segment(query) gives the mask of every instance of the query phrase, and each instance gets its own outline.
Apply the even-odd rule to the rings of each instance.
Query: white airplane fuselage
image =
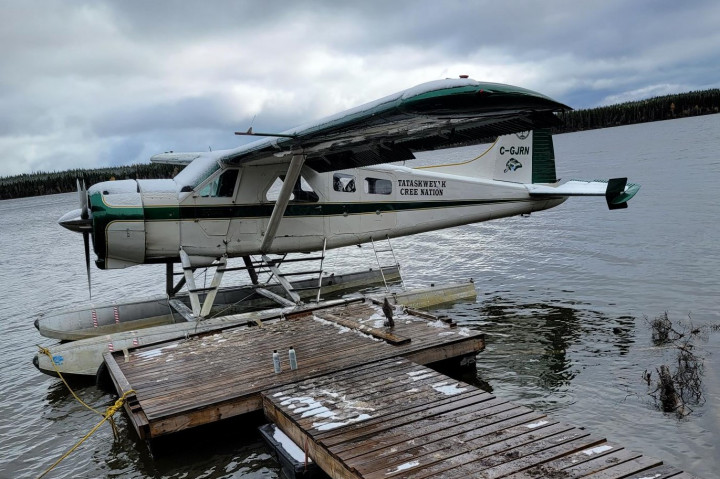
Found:
[[[94,220],[93,240],[100,268],[120,268],[136,264],[175,261],[181,247],[197,265],[226,254],[230,257],[267,253],[308,252],[322,249],[324,241],[328,249],[358,244],[387,237],[396,237],[538,211],[560,205],[567,197],[531,197],[525,184],[463,176],[463,166],[412,168],[386,165],[324,173],[318,173],[308,168],[302,170],[302,191],[296,191],[287,207],[272,244],[266,252],[260,249],[274,204],[273,192],[278,190],[279,178],[286,174],[287,165],[280,164],[238,168],[234,188],[226,189],[225,196],[212,195],[220,175],[235,176],[231,169],[218,170],[191,191],[182,192],[174,180],[127,180],[99,183],[90,188],[89,193]]]

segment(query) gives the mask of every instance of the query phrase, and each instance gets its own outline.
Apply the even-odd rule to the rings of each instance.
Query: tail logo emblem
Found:
[[[522,168],[522,163],[514,158],[512,158],[506,162],[506,167],[503,173],[507,173],[509,171],[515,171],[520,168]]]

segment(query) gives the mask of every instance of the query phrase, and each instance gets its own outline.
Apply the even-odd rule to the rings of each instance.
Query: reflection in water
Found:
[[[408,285],[417,286],[474,278],[480,297],[477,304],[458,304],[444,311],[466,326],[486,332],[486,349],[478,355],[476,384],[501,398],[554,414],[597,434],[618,440],[626,448],[664,459],[701,477],[715,477],[720,465],[720,415],[717,408],[720,385],[720,334],[709,335],[703,385],[709,400],[681,422],[654,409],[641,374],[663,362],[663,350],[654,347],[642,318],[668,310],[675,317],[685,317],[690,311],[698,325],[720,323],[717,305],[717,272],[720,268],[717,181],[720,175],[717,146],[720,114],[703,117],[555,136],[555,147],[560,177],[604,178],[619,172],[644,186],[628,209],[609,213],[600,202],[577,197],[558,208],[526,218],[512,218],[397,239],[393,245]],[[78,404],[56,379],[42,375],[29,363],[40,338],[32,324],[32,313],[65,308],[88,300],[82,246],[72,234],[61,232],[55,220],[78,203],[76,194],[0,201],[0,260],[5,299],[0,304],[3,331],[0,342],[5,361],[0,419],[0,477],[36,477],[97,423],[97,416]],[[55,477],[187,478],[192,477],[277,477],[279,469],[248,425],[236,424],[216,433],[183,436],[165,456],[150,452],[119,413],[120,441],[114,444],[111,431],[103,426],[57,469]],[[93,289],[103,302],[164,293],[163,265],[93,273]],[[368,247],[329,251],[326,269],[338,272],[369,266],[376,260]],[[427,153],[440,163],[462,161],[478,155],[471,147]],[[93,405],[108,404],[111,399],[91,387],[77,389]],[[682,192],[669,201],[667,192]],[[43,264],[44,268],[28,268],[27,264]]]
[[[157,439],[152,443],[153,461],[146,461],[142,463],[143,472],[148,476],[156,476],[159,472],[164,477],[247,477],[276,477],[277,463],[264,446],[257,430],[258,426],[266,422],[261,412],[245,416],[228,419],[219,423],[211,424]]]
[[[630,346],[634,343],[635,325],[635,318],[631,316],[621,316],[616,319],[616,326],[614,326],[612,330],[616,339],[614,344],[617,348],[620,355],[628,355]]]
[[[575,376],[572,366],[572,362],[567,353],[572,344],[577,342],[582,333],[581,325],[576,311],[570,308],[540,303],[514,304],[498,296],[484,302],[479,312],[491,323],[482,327],[493,341],[503,344],[504,348],[508,353],[505,358],[506,364],[524,378],[524,382],[533,382],[538,386],[552,391],[568,384]],[[498,329],[507,330],[510,324],[509,335],[494,335],[493,332]]]
[[[102,392],[93,387],[95,382],[93,378],[87,378],[79,376],[71,379],[66,378],[71,388],[85,401],[91,405],[97,400],[103,396]],[[50,384],[47,391],[46,401],[48,406],[55,407],[59,407],[68,402],[77,402],[63,382],[58,379]]]
[[[477,379],[471,382],[490,393],[499,386],[503,392],[512,390],[521,402],[533,400],[536,405],[539,400],[549,405],[573,401],[566,393],[572,389],[571,384],[585,366],[585,356],[626,355],[634,341],[634,318],[627,316],[610,319],[607,315],[590,309],[574,301],[524,302],[509,292],[490,293],[481,303],[471,305],[458,303],[447,311],[463,325],[486,333],[486,349],[478,355]]]

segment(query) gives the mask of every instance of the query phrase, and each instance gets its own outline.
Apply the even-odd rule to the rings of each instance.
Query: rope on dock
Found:
[[[109,421],[112,429],[114,438],[117,440],[119,436],[117,426],[112,416],[124,403],[129,394],[134,394],[135,390],[130,390],[126,392],[111,406],[107,408],[105,413],[103,413],[84,402],[72,389],[57,367],[55,362],[49,349],[42,347],[38,345],[39,352],[48,356],[53,367],[56,373],[76,400],[88,409],[101,416],[102,420],[85,436],[51,466],[40,475],[38,479],[42,478],[78,447],[98,429],[105,421]]]

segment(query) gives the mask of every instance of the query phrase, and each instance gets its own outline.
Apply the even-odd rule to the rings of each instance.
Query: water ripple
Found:
[[[497,395],[576,424],[701,476],[713,477],[720,466],[720,458],[715,452],[720,445],[720,354],[720,333],[710,335],[700,346],[706,353],[705,391],[708,401],[681,422],[656,410],[640,374],[672,359],[667,349],[653,347],[643,316],[653,317],[665,311],[674,319],[685,319],[690,312],[695,324],[719,324],[717,273],[720,269],[720,205],[716,197],[720,173],[717,143],[720,115],[563,135],[554,138],[560,177],[612,177],[619,171],[644,186],[627,210],[608,212],[597,199],[574,199],[552,211],[397,239],[393,244],[409,286],[473,279],[478,292],[477,304],[457,304],[444,310],[463,325],[486,333],[486,349],[479,355],[475,383]],[[46,343],[32,325],[35,315],[87,301],[82,240],[56,225],[57,218],[77,205],[75,193],[0,202],[0,268],[5,299],[0,305],[3,395],[0,404],[0,477],[36,477],[97,423],[98,416],[79,405],[58,380],[39,374],[31,364],[36,342]],[[216,433],[178,437],[162,454],[152,455],[146,445],[135,437],[124,415],[119,414],[120,440],[114,441],[109,427],[104,426],[56,470],[55,477],[190,478],[279,477],[279,468],[251,426],[234,424]],[[94,299],[102,301],[164,293],[163,265],[112,271],[93,271]],[[374,262],[372,251],[367,246],[328,252],[327,268],[341,273]],[[77,384],[78,393],[91,404],[104,409],[114,398],[86,385]],[[449,161],[471,157],[479,147],[424,154],[422,162],[441,157]]]

